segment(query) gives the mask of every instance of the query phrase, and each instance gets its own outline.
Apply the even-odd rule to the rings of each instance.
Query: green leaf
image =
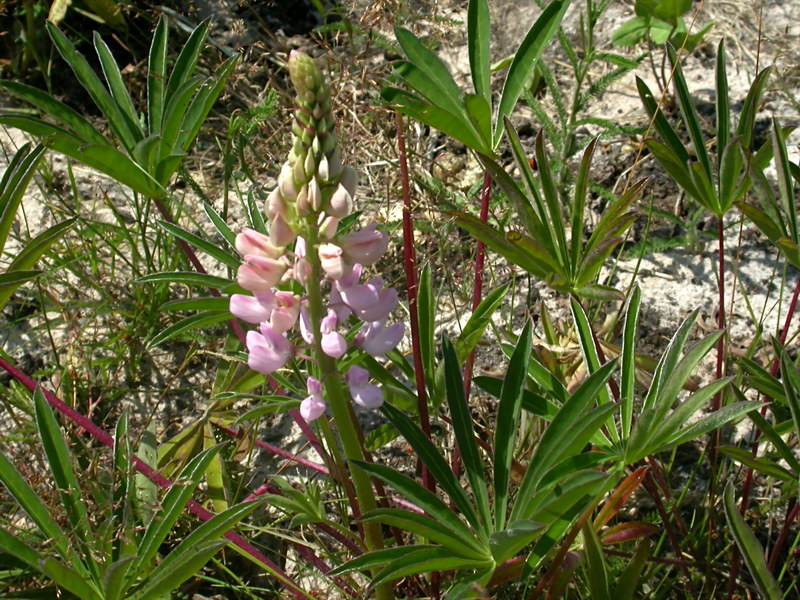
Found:
[[[635,46],[646,39],[650,29],[648,20],[641,16],[636,16],[626,22],[617,29],[612,35],[611,41],[614,46],[623,47]]]
[[[531,321],[527,321],[511,358],[502,386],[498,408],[494,445],[495,454],[494,463],[495,530],[500,531],[504,529],[508,499],[509,483],[513,454],[520,418],[520,414],[527,375],[527,366],[530,360],[532,341]]]
[[[764,557],[764,551],[757,539],[740,514],[734,499],[733,483],[729,480],[724,493],[724,508],[730,531],[752,576],[761,595],[768,600],[780,600],[784,597],[777,582],[772,575]]]
[[[235,249],[235,241],[236,235],[230,228],[222,217],[214,208],[210,203],[204,203],[204,210],[218,232],[224,238],[231,248]]]
[[[158,21],[151,44],[148,59],[147,99],[148,103],[148,132],[152,135],[160,134],[162,121],[166,75],[166,59],[168,30],[166,16],[162,14]]]
[[[720,40],[718,47],[716,66],[716,94],[715,105],[717,136],[717,145],[718,159],[720,151],[727,147],[730,136],[730,106],[728,80],[726,72],[726,64],[725,40],[724,37]],[[724,181],[720,175],[720,185]]]
[[[456,114],[426,102],[412,94],[399,89],[390,87],[382,89],[382,98],[388,103],[393,105],[399,112],[440,131],[444,134],[463,143],[467,146],[477,151],[488,152],[481,137],[475,130],[471,122],[462,109]]]
[[[506,529],[493,533],[490,538],[490,546],[492,550],[493,559],[497,565],[501,565],[514,556],[537,537],[543,533],[544,525],[526,520],[520,520],[511,523]]]
[[[138,129],[137,123],[131,121],[120,108],[106,89],[83,55],[79,53],[65,35],[54,25],[48,22],[46,27],[54,44],[62,57],[70,67],[81,84],[89,94],[94,102],[109,122],[112,129],[127,150],[131,152],[139,140],[143,137]]]
[[[127,582],[129,587],[141,575],[143,571],[154,559],[161,545],[166,538],[187,504],[209,465],[222,446],[218,445],[208,449],[204,450],[197,454],[182,470],[178,479],[167,492],[156,515],[148,524],[139,543],[137,557],[128,574]]]
[[[699,420],[688,427],[682,429],[665,442],[662,448],[671,448],[695,439],[700,436],[722,426],[731,421],[751,411],[755,408],[761,406],[761,403],[753,402],[736,402],[721,408],[717,411]]]
[[[518,48],[506,76],[498,109],[498,114],[493,137],[493,146],[497,147],[501,139],[503,118],[510,115],[514,109],[523,91],[529,84],[534,72],[539,57],[543,50],[550,42],[557,29],[569,5],[569,0],[553,0],[542,12],[528,32]]]
[[[146,344],[146,348],[152,348],[161,344],[178,335],[197,328],[206,326],[230,319],[232,317],[227,310],[223,312],[217,311],[207,311],[195,314],[180,321],[165,329],[148,340]]]
[[[751,149],[753,135],[756,116],[766,84],[772,69],[768,67],[760,72],[754,80],[749,90],[744,102],[737,129],[737,136],[742,137],[742,146],[747,150]]]
[[[418,311],[420,346],[421,358],[429,391],[432,396],[435,366],[435,324],[437,301],[432,282],[430,263],[426,262],[422,270],[418,285]]]
[[[159,221],[159,224],[164,230],[178,238],[198,248],[207,254],[229,267],[235,270],[241,265],[241,259],[221,249],[216,245],[196,235],[189,232],[175,224],[164,221]]]
[[[107,140],[81,115],[70,107],[56,100],[46,93],[25,84],[13,81],[0,81],[0,88],[21,99],[32,104],[86,142],[97,144],[108,144]]]
[[[487,103],[491,104],[490,69],[490,18],[488,0],[470,0],[468,6],[467,31],[470,68],[475,93],[485,99]]]
[[[446,66],[438,56],[422,44],[416,36],[405,28],[395,27],[394,32],[396,38],[413,69],[424,77],[413,77],[413,86],[416,91],[424,96],[433,104],[441,109],[454,115],[458,115],[463,112],[463,103],[461,91],[456,84]],[[405,80],[407,75],[401,71],[401,75]]]
[[[382,480],[394,488],[410,501],[423,510],[435,520],[447,527],[453,535],[459,537],[464,545],[469,547],[473,553],[489,553],[482,542],[458,517],[447,505],[434,494],[415,481],[386,466],[362,461],[351,461],[356,466],[369,474]],[[469,511],[475,519],[474,509],[467,503]],[[461,494],[466,499],[466,495],[461,489]],[[448,490],[440,482],[444,490]],[[478,534],[483,534],[481,529]]]
[[[754,423],[757,428],[761,431],[764,438],[771,443],[782,459],[786,461],[789,466],[797,476],[800,476],[800,463],[786,443],[776,430],[765,418],[760,415],[759,411],[753,411],[747,415]],[[744,398],[743,394],[735,389],[736,397]]]
[[[486,560],[486,553],[482,551],[478,552],[470,547],[465,547],[462,539],[453,533],[449,527],[435,519],[406,510],[390,508],[371,510],[360,519],[361,522],[377,521],[383,524],[396,527],[403,531],[407,531],[448,548],[464,556],[478,560]]]
[[[24,144],[13,156],[0,181],[0,254],[3,251],[10,231],[14,222],[18,208],[30,182],[38,167],[44,154],[45,149],[43,145],[39,144],[31,150],[30,144]]]
[[[176,147],[184,152],[188,152],[212,108],[228,81],[239,59],[239,54],[228,59],[219,66],[212,76],[207,79],[202,85],[186,112],[177,141]]]
[[[139,122],[139,117],[123,81],[120,71],[110,50],[96,30],[93,34],[94,46],[99,58],[106,81],[112,97],[116,104],[128,123],[132,124],[135,128],[137,138],[142,139],[145,134]]]
[[[648,539],[642,539],[637,545],[636,549],[633,556],[625,567],[621,575],[617,577],[617,582],[613,592],[613,598],[621,600],[633,600],[638,589],[642,572],[647,562],[647,558],[649,557],[651,544]]]
[[[455,342],[455,347],[459,362],[465,360],[468,355],[473,351],[478,344],[483,334],[491,321],[492,316],[501,303],[509,289],[509,284],[504,284],[494,290],[484,298],[472,314]]]
[[[734,460],[766,476],[775,478],[790,485],[796,483],[798,479],[798,475],[782,467],[775,462],[764,457],[756,457],[748,450],[731,446],[720,446],[720,452]]]
[[[175,272],[163,272],[146,275],[136,280],[136,283],[177,283],[195,286],[201,286],[212,289],[220,289],[236,284],[229,279],[217,276],[190,272],[177,271]]]
[[[89,145],[60,137],[45,141],[48,147],[62,153],[104,173],[120,183],[149,198],[157,198],[163,195],[164,189],[157,181],[126,155],[114,148],[107,145]]]
[[[326,574],[331,577],[335,577],[358,570],[366,570],[389,563],[412,552],[423,549],[436,548],[438,546],[428,545],[406,545],[402,546],[397,546],[366,553],[334,568]]]
[[[166,90],[166,95],[168,98],[176,94],[178,89],[193,75],[199,56],[207,38],[210,19],[204,19],[192,32],[188,40],[181,50],[170,75]]]
[[[17,537],[6,531],[4,528],[0,528],[0,546],[4,552],[10,555],[29,566],[31,568],[36,571],[40,570],[39,565],[42,558],[40,554]],[[0,469],[4,468],[3,463],[0,463]],[[0,461],[5,458],[0,454]]]
[[[52,540],[53,545],[62,557],[72,557],[67,540],[66,534],[52,517],[42,501],[16,469],[4,453],[0,453],[0,481],[9,493],[41,531],[44,538]],[[19,546],[22,542],[14,546],[2,544],[6,548],[19,550],[20,554],[14,554],[22,560],[33,557],[32,551],[26,550],[27,546]],[[0,532],[5,536],[11,536],[4,529],[0,528]]]
[[[9,265],[8,270],[23,270],[30,269],[49,248],[56,241],[68,230],[76,223],[78,217],[74,217],[57,224],[45,230],[29,241]]]
[[[636,82],[640,98],[659,135],[664,141],[666,148],[671,152],[664,152],[665,156],[670,156],[673,162],[685,169],[689,161],[689,155],[681,139],[670,124],[664,115],[649,88],[643,80],[637,77]]]
[[[464,557],[447,548],[435,546],[433,548],[417,550],[412,550],[413,547],[406,547],[407,551],[405,555],[393,561],[374,577],[370,585],[374,587],[382,582],[420,573],[435,571],[447,571],[459,569],[473,569],[487,566],[492,563],[491,559],[479,560]]]
[[[596,531],[590,522],[585,522],[581,530],[583,534],[584,548],[586,560],[586,568],[587,580],[590,596],[594,600],[610,600],[610,585],[608,572],[599,539]]]
[[[184,298],[169,301],[160,306],[158,310],[167,311],[181,311],[185,310],[192,311],[228,311],[230,302],[229,297],[209,296],[204,297]]]
[[[487,474],[475,437],[475,433],[470,410],[466,396],[459,362],[455,349],[449,339],[443,337],[442,342],[445,376],[445,385],[447,400],[451,415],[453,430],[466,474],[471,487],[480,518],[480,522],[472,521],[472,526],[478,529],[482,526],[486,532],[491,531],[492,521],[489,505],[488,491],[486,485]]]
[[[381,409],[387,418],[398,430],[412,447],[417,455],[430,471],[434,478],[460,511],[476,530],[482,533],[481,522],[467,495],[442,455],[416,424],[400,411],[386,402]],[[390,469],[382,467],[379,473],[359,465],[362,469],[383,479],[388,483],[405,494],[412,501],[442,523],[447,523],[454,533],[458,530],[465,542],[478,549],[482,548],[473,535],[441,500],[414,481],[402,476]]]
[[[48,465],[59,491],[60,498],[66,510],[72,532],[85,543],[89,542],[90,538],[88,513],[81,497],[80,486],[74,472],[71,460],[71,455],[51,407],[45,398],[39,386],[33,393],[36,420],[43,449],[47,457]]]
[[[104,600],[102,595],[98,592],[95,586],[86,581],[85,575],[81,575],[65,564],[53,558],[46,558],[40,562],[40,571],[59,586],[72,593],[82,600]]]
[[[222,548],[228,544],[224,541],[213,541],[200,544],[188,551],[181,554],[180,559],[173,563],[170,570],[166,571],[157,567],[151,575],[140,588],[129,596],[127,600],[162,600],[165,596],[165,592],[174,590],[187,580],[197,574],[204,565]]]
[[[788,353],[785,349],[780,349],[780,355],[781,373],[783,377],[783,382],[786,400],[790,410],[796,433],[800,437],[800,376]]]

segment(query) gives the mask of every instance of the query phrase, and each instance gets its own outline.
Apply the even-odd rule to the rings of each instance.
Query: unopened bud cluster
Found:
[[[327,304],[327,313],[319,324],[321,351],[337,360],[347,352],[348,344],[339,330],[352,316],[364,322],[353,343],[372,356],[381,356],[395,347],[404,335],[403,323],[387,324],[388,317],[398,304],[397,292],[377,276],[361,283],[363,267],[373,265],[388,249],[388,236],[373,222],[361,230],[339,235],[338,221],[352,212],[357,179],[354,169],[342,165],[331,106],[330,92],[318,67],[308,55],[293,51],[289,60],[289,73],[297,94],[292,149],[278,177],[278,184],[266,201],[265,212],[269,222],[269,236],[245,227],[236,237],[236,248],[245,258],[237,273],[237,282],[254,295],[233,294],[230,299],[230,312],[244,321],[258,325],[258,329],[247,332],[248,365],[262,374],[269,374],[284,366],[303,344],[314,344],[314,325],[307,309],[307,299],[277,287],[295,280],[307,289],[313,269],[308,259],[308,252],[316,252],[331,292]],[[380,388],[368,382],[368,372],[354,365],[345,377],[355,403],[368,408],[377,408],[384,399]],[[310,376],[307,383],[309,396],[301,403],[301,414],[309,422],[325,412],[321,383]],[[313,248],[307,248],[307,239],[320,240]],[[300,337],[291,336],[299,320]]]

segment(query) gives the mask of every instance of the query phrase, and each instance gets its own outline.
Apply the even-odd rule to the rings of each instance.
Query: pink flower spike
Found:
[[[237,282],[244,288],[254,292],[266,292],[275,286],[280,280],[287,268],[287,264],[282,261],[264,257],[259,255],[249,254],[245,256],[246,264],[241,265],[237,272]]]
[[[322,267],[330,279],[337,280],[341,278],[345,273],[345,266],[342,257],[343,252],[341,248],[332,243],[324,243],[319,246],[319,255]]]
[[[389,242],[389,238],[387,234],[383,232],[377,231],[377,223],[373,220],[369,225],[357,232],[353,232],[339,238],[339,243],[342,249],[343,254],[348,263],[359,263],[366,266],[372,265],[386,252]]]
[[[230,298],[230,311],[234,316],[246,322],[256,324],[269,320],[273,309],[274,303],[271,296],[272,291],[258,293],[256,297],[239,294],[233,294]]]
[[[404,334],[404,327],[403,323],[396,323],[386,328],[383,320],[369,323],[365,332],[359,334],[356,339],[356,343],[369,354],[374,357],[380,357],[395,348],[402,339]]]
[[[235,237],[235,247],[243,256],[250,255],[258,255],[267,258],[278,258],[282,253],[281,249],[272,244],[269,237],[255,230],[246,227]]]
[[[248,364],[250,368],[263,374],[270,374],[285,365],[292,353],[292,345],[284,336],[274,332],[268,323],[263,323],[260,328],[260,333],[255,331],[247,331],[246,343],[249,354],[248,359]]]

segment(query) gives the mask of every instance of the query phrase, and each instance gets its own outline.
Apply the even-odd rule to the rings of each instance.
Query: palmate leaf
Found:
[[[545,250],[536,247],[536,241],[517,232],[510,232],[506,235],[481,221],[477,218],[466,213],[455,213],[455,223],[470,233],[492,250],[496,252],[513,264],[546,281],[550,280],[554,277],[553,263],[542,259],[548,255]],[[521,243],[526,243],[528,247],[523,247]],[[531,252],[536,250],[537,254]]]
[[[470,148],[486,151],[481,136],[475,131],[472,123],[463,112],[455,114],[428,103],[420,98],[401,89],[389,87],[382,90],[382,99],[395,106],[398,111],[438,130],[450,137],[460,141]]]
[[[102,83],[83,55],[77,51],[71,41],[52,23],[46,23],[47,29],[54,44],[64,60],[70,67],[81,84],[89,94],[94,102],[109,122],[112,129],[128,152],[132,151],[138,141],[144,137],[137,121],[131,120],[120,107]]]
[[[483,553],[488,556],[489,552],[485,547],[488,542],[488,538],[481,528],[477,528],[477,534],[472,532],[446,504],[431,492],[412,479],[405,476],[390,468],[383,465],[358,461],[353,461],[354,465],[371,475],[380,479],[394,488],[410,501],[451,530],[452,534],[457,536],[461,540],[463,545],[470,548],[472,554]],[[468,520],[477,521],[475,512],[466,499],[469,514]],[[465,500],[467,495],[459,487],[460,493],[456,492],[455,495],[459,500],[457,507],[463,504],[461,494]],[[446,483],[441,486],[447,491]]]

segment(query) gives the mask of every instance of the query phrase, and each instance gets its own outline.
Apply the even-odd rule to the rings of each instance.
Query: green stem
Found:
[[[306,258],[311,266],[311,274],[307,283],[308,301],[308,309],[314,337],[314,355],[317,362],[326,400],[330,405],[345,458],[349,461],[365,461],[365,456],[359,438],[357,429],[358,425],[350,410],[350,395],[344,385],[342,376],[337,368],[336,360],[322,352],[320,324],[325,315],[322,297],[321,281],[323,274],[318,252],[319,236],[314,222],[308,224],[305,238],[307,242]],[[350,468],[350,474],[355,488],[358,505],[358,515],[377,509],[377,503],[370,480],[367,474],[357,468]],[[365,545],[370,552],[384,547],[380,523],[372,521],[363,524],[364,528]],[[391,600],[395,597],[389,583],[376,586],[376,600]]]

